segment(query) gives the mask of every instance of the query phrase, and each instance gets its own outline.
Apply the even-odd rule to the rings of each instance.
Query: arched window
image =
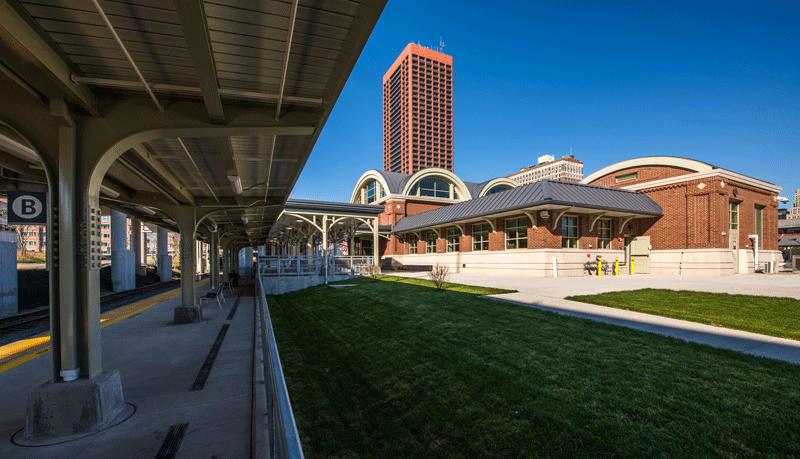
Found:
[[[444,198],[452,198],[450,188],[450,184],[442,179],[429,177],[421,180],[411,189],[411,195]]]
[[[362,203],[367,204],[371,203],[386,196],[383,188],[380,183],[376,180],[372,180],[365,185],[362,189]]]
[[[497,185],[488,190],[486,194],[487,195],[488,195],[503,191],[510,189],[511,189],[511,187],[507,185]]]

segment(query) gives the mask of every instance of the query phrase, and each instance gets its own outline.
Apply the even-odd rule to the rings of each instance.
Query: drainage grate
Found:
[[[240,301],[240,298],[237,298],[226,320],[232,320],[237,309]]]
[[[193,385],[190,391],[202,390],[205,384],[220,348],[230,325],[225,323],[222,327],[205,361],[199,372]]]
[[[170,426],[169,430],[159,451],[155,459],[173,459],[176,455],[189,423],[183,423]]]

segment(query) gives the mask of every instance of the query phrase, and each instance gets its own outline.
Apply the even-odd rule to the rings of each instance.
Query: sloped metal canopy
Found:
[[[182,0],[174,1],[135,0],[122,2],[87,0],[0,0],[0,100],[10,104],[47,105],[52,98],[64,99],[72,109],[102,119],[108,111],[125,104],[142,105],[155,114],[180,108],[185,114],[223,127],[256,115],[269,114],[285,135],[248,135],[168,136],[142,142],[124,153],[110,166],[102,183],[101,204],[114,207],[132,203],[151,212],[124,211],[146,220],[170,227],[159,207],[160,203],[215,208],[202,224],[244,233],[245,225],[265,227],[264,235],[278,217],[338,97],[387,1],[305,0],[256,2]],[[3,169],[0,192],[46,183],[33,149],[19,141],[9,147],[10,135],[0,131],[0,165]]]

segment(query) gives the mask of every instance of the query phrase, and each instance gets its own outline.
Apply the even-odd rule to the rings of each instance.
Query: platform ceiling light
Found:
[[[156,212],[151,209],[147,207],[141,206],[136,206],[136,209],[151,216],[157,215],[156,214]]]
[[[116,198],[120,196],[121,195],[117,192],[105,186],[101,185],[100,189],[101,193],[102,193],[112,198]]]
[[[242,193],[242,186],[241,181],[239,176],[235,175],[231,176],[228,176],[229,181],[230,180],[234,193],[238,195]]]
[[[243,216],[242,214],[241,219],[244,224],[247,224],[248,223],[248,219],[244,214]]]

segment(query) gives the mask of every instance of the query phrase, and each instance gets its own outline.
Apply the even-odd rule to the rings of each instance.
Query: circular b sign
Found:
[[[8,218],[9,224],[42,224],[46,223],[46,214],[44,205],[46,198],[46,193],[22,192],[8,192],[9,209]]]

